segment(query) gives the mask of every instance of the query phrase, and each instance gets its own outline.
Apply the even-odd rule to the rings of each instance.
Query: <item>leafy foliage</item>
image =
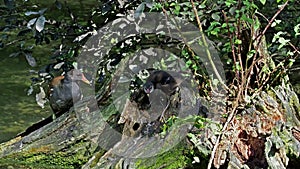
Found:
[[[213,39],[215,45],[218,49],[221,57],[225,64],[227,82],[223,84],[228,92],[228,97],[226,102],[227,110],[216,110],[220,118],[216,120],[224,122],[222,128],[213,122],[201,117],[196,117],[195,130],[189,134],[189,140],[194,146],[192,155],[196,163],[200,157],[206,156],[213,150],[210,164],[213,159],[216,168],[226,164],[221,158],[231,158],[229,165],[250,166],[257,162],[260,167],[266,167],[264,163],[266,160],[269,166],[277,165],[283,168],[288,166],[288,157],[293,156],[299,157],[298,148],[291,142],[297,142],[292,133],[293,126],[297,124],[297,116],[293,118],[295,124],[290,125],[291,119],[285,117],[287,112],[291,118],[295,112],[286,99],[277,90],[272,94],[277,96],[287,111],[280,110],[280,105],[275,108],[270,105],[276,102],[264,97],[263,91],[274,91],[274,87],[288,82],[286,72],[299,57],[299,37],[300,33],[299,2],[295,0],[282,1],[250,0],[222,0],[218,1],[208,0],[201,2],[186,2],[175,0],[162,2],[142,1],[127,1],[123,3],[116,0],[105,2],[100,1],[92,7],[88,4],[79,6],[89,10],[79,10],[67,2],[55,1],[51,7],[45,7],[41,4],[29,1],[22,2],[10,0],[5,0],[0,9],[2,19],[0,23],[1,36],[0,47],[16,47],[18,50],[9,56],[14,57],[23,55],[31,67],[38,66],[33,50],[37,46],[44,46],[53,52],[52,61],[39,72],[39,76],[32,80],[39,84],[44,83],[55,75],[73,68],[75,59],[78,55],[82,46],[92,34],[92,32],[121,16],[132,14],[136,17],[142,16],[144,12],[161,12],[167,17],[179,17],[187,20],[198,26],[200,32],[205,34],[209,39]],[[169,41],[165,35],[153,34],[129,38],[120,42],[116,39],[111,40],[116,44],[111,50],[105,60],[99,63],[98,79],[94,79],[96,83],[96,88],[100,90],[104,78],[110,78],[117,66],[124,57],[123,53],[132,53],[139,49],[144,49],[154,46],[159,46],[163,49],[167,48],[185,61],[186,67],[191,70],[198,81],[199,92],[209,100],[212,92],[212,86],[216,83],[221,83],[219,79],[210,80],[197,55],[187,46],[175,41]],[[168,64],[176,63],[170,55],[170,60],[160,60],[159,68],[166,68]],[[163,134],[172,126],[176,118],[172,118],[164,125]],[[251,126],[256,117],[263,120]],[[200,133],[204,131],[211,135],[204,137]],[[218,140],[222,143],[218,149]],[[260,151],[255,146],[258,142]],[[268,121],[268,117],[274,121]],[[227,141],[233,139],[232,143]],[[255,157],[258,161],[253,161]]]

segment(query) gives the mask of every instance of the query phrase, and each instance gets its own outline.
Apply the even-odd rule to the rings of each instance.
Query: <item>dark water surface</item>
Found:
[[[19,56],[13,58],[7,57],[17,49],[0,49],[0,143],[9,140],[14,137],[19,133],[23,131],[34,123],[43,119],[51,115],[52,114],[48,102],[44,109],[38,106],[35,101],[35,94],[28,96],[27,91],[31,83],[30,78],[34,76],[29,73],[29,70],[33,69],[37,71],[41,67],[51,62],[50,57],[53,51],[51,53],[51,47],[35,46],[33,54],[37,61],[38,67],[34,68],[30,67],[23,56]],[[71,11],[75,11],[76,15],[80,18],[79,21],[86,21],[84,17],[89,16],[85,13],[89,13],[92,8],[97,7],[99,4],[97,0],[88,0],[84,1],[80,0],[75,1],[71,0],[67,0],[65,1],[61,1],[63,5],[67,4]],[[55,1],[44,1],[35,0],[26,2],[31,11],[35,9],[37,11],[44,8],[48,9],[45,14],[47,18],[54,18],[63,17],[64,12],[66,11],[57,9],[54,4]],[[37,7],[33,9],[30,3],[35,4]],[[50,43],[55,47],[55,41]],[[4,5],[1,0],[0,5]]]
[[[24,131],[28,127],[34,123],[52,114],[47,104],[44,109],[43,109],[36,104],[35,99],[35,95],[27,96],[27,91],[31,83],[30,77],[34,76],[29,74],[29,70],[32,69],[27,63],[24,56],[20,56],[12,58],[8,57],[11,52],[0,50],[0,143],[8,140],[14,137],[17,133]]]

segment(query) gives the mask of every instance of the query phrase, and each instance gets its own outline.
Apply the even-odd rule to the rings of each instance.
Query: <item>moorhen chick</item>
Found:
[[[160,70],[156,70],[156,71],[151,72],[150,76],[147,79],[144,85],[143,86],[144,92],[148,94],[152,93],[155,89],[159,89],[163,92],[168,96],[167,103],[167,105],[163,111],[161,115],[161,116],[160,120],[164,120],[164,112],[166,111],[170,104],[170,96],[174,95],[177,92],[179,92],[179,86],[181,82],[165,71]]]
[[[174,77],[173,77],[168,73],[165,71],[159,70],[155,70],[157,71],[153,71],[147,79],[143,87],[145,92],[148,94],[152,93],[155,90],[153,89],[158,89],[162,90],[165,94],[169,96],[174,94],[178,89],[178,87],[180,83],[177,82]]]
[[[50,105],[54,113],[54,117],[55,119],[55,115],[60,115],[65,112],[69,110],[73,105],[73,104],[81,99],[82,95],[80,88],[78,84],[81,81],[85,83],[90,84],[90,82],[89,82],[81,71],[77,69],[72,69],[65,74],[57,77],[53,78],[49,85],[49,88],[48,97]]]

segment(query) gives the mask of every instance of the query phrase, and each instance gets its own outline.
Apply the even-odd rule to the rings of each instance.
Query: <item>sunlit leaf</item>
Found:
[[[30,52],[24,52],[24,54],[29,65],[33,67],[35,67],[37,64],[35,59]]]
[[[40,93],[36,94],[36,101],[38,105],[42,108],[44,108],[44,104],[46,103],[45,97],[46,95],[43,88],[41,86],[40,89]]]
[[[241,67],[238,61],[237,63],[236,61],[235,66],[236,70],[239,70],[240,72],[241,68]]]
[[[27,11],[29,12],[25,12],[26,17],[27,16],[40,14],[38,13],[40,12],[31,11]]]
[[[175,6],[174,14],[179,15],[181,7],[178,5]]]
[[[266,0],[260,0],[260,1],[264,6],[266,2]]]
[[[235,44],[242,44],[242,40],[238,39],[236,39],[235,42]]]
[[[134,13],[134,17],[137,18],[142,14],[145,8],[145,3],[144,2],[140,4],[137,8]]]
[[[300,35],[300,24],[299,24],[295,26],[294,28],[295,34],[296,32],[295,37],[299,35]]]
[[[279,20],[275,19],[273,23],[272,21],[271,27],[275,27],[277,24],[281,23],[281,20]]]
[[[272,41],[272,43],[276,41],[276,40],[280,38],[281,37],[279,36],[284,34],[284,32],[280,31],[274,35]]]
[[[289,63],[288,66],[291,67],[295,61],[295,59],[289,59]]]
[[[28,96],[32,94],[33,92],[34,91],[32,86],[29,86],[31,87],[27,90],[27,94]]]
[[[220,17],[217,13],[213,13],[212,16],[213,19],[217,21],[221,20],[220,19]]]
[[[61,62],[55,65],[54,66],[53,68],[58,70],[62,68],[61,67],[65,64],[65,62]]]
[[[280,45],[278,48],[279,49],[280,49],[287,44],[290,40],[286,39],[285,39],[282,37],[280,37],[278,41],[279,41]]]
[[[36,22],[37,18],[34,18],[30,20],[27,24],[27,28],[32,29],[32,27],[31,26]]]
[[[198,6],[199,9],[203,9],[207,7],[206,6],[205,4],[202,4]]]
[[[43,16],[41,16],[37,19],[36,24],[36,29],[39,33],[40,32],[44,29],[45,21],[45,17]]]

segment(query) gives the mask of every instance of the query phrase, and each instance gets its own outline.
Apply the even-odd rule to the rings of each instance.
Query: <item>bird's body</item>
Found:
[[[80,88],[78,84],[79,81],[81,81],[89,84],[89,82],[85,77],[82,72],[76,69],[73,69],[64,75],[53,78],[49,85],[49,88],[48,97],[50,105],[55,114],[60,114],[68,110],[72,107],[74,103],[80,100],[82,96]]]
[[[147,79],[144,85],[144,91],[148,94],[152,93],[155,90],[153,89],[158,89],[162,90],[165,94],[169,96],[175,93],[179,85],[179,81],[178,83],[175,78],[165,71],[159,70],[155,70],[157,71],[152,72],[148,78]]]
[[[164,120],[164,115],[165,111],[169,108],[170,102],[170,97],[176,93],[177,92],[179,92],[179,86],[182,80],[176,79],[171,75],[165,71],[160,70],[156,70],[152,72],[151,72],[150,76],[147,79],[143,87],[145,93],[148,94],[152,93],[155,89],[159,89],[164,93],[167,95],[167,104],[165,108],[161,114],[160,120]]]

